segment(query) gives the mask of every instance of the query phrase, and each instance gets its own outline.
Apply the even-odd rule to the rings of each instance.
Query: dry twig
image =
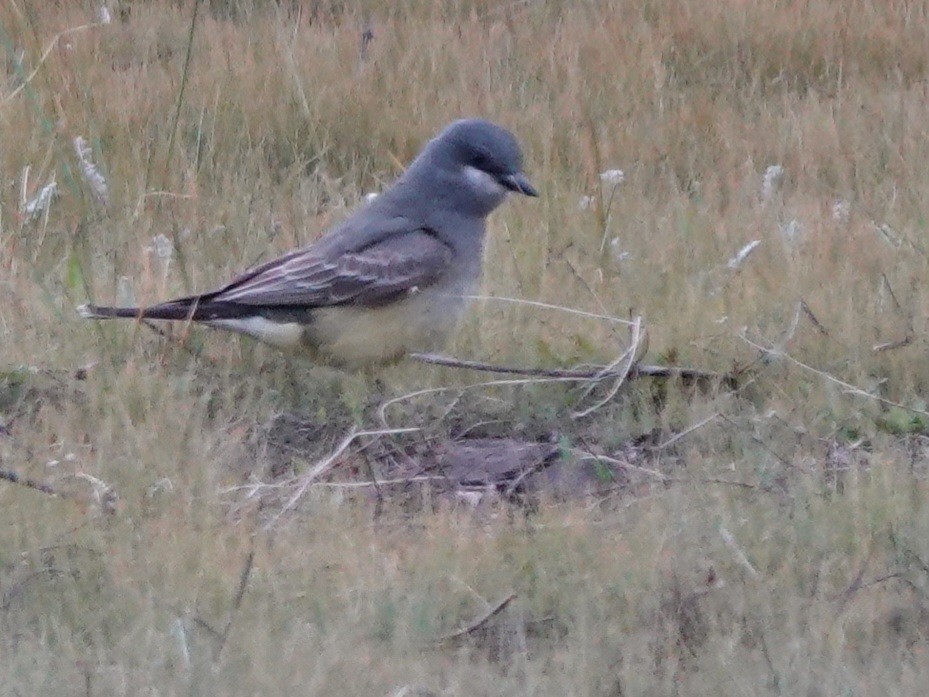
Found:
[[[736,559],[743,567],[751,578],[755,580],[759,579],[759,574],[737,542],[731,533],[726,527],[722,526],[718,530],[725,545],[732,552]]]
[[[73,27],[62,31],[55,35],[43,51],[36,65],[29,75],[24,78],[17,87],[4,97],[0,105],[2,106],[8,103],[16,97],[30,83],[40,70],[46,60],[58,44],[61,39],[69,35],[89,29],[105,26],[104,24],[97,22]]]
[[[583,369],[552,369],[497,365],[476,361],[463,360],[430,353],[411,353],[409,357],[420,362],[447,367],[486,372],[544,378],[550,378],[554,381],[574,382],[601,381],[618,378],[623,373],[619,370],[609,370],[609,366],[595,366]],[[737,375],[673,366],[646,365],[635,363],[628,369],[627,379],[650,377],[657,378],[678,378],[689,381],[702,380],[734,381]],[[482,386],[486,384],[502,384],[501,383],[482,383],[473,386]]]
[[[604,373],[616,373],[616,377],[613,385],[605,396],[590,407],[572,413],[570,417],[577,419],[585,417],[598,410],[613,399],[625,382],[635,362],[642,341],[644,336],[641,317],[636,317],[631,329],[632,339],[626,351],[622,354],[603,370]],[[585,398],[594,385],[590,385],[584,394]],[[615,370],[619,364],[623,366],[618,372]],[[598,375],[595,381],[603,379]]]
[[[840,379],[824,371],[817,369],[794,358],[782,350],[762,346],[750,340],[743,334],[739,335],[741,339],[754,348],[768,355],[781,358],[807,371],[843,388],[847,394],[865,397],[876,401],[887,406],[893,407],[928,418],[929,412],[902,404],[882,397]]]
[[[655,447],[659,451],[663,450],[695,431],[710,423],[718,417],[722,415],[718,411],[694,424],[682,431],[674,435]]]
[[[227,620],[223,629],[219,634],[218,639],[218,645],[215,656],[218,660],[225,646],[235,617],[240,607],[246,592],[254,564],[255,555],[254,538],[252,538],[252,545],[247,555],[240,574],[239,583]]]
[[[876,353],[893,350],[905,347],[911,344],[915,338],[913,334],[907,333],[903,338],[894,341],[879,343],[872,347],[872,351]]]
[[[50,485],[27,477],[22,477],[16,473],[8,470],[0,470],[0,480],[4,480],[15,484],[36,490],[49,495],[65,498],[64,494],[58,491]]]
[[[389,429],[374,431],[357,431],[353,428],[332,453],[307,472],[299,477],[300,484],[297,489],[282,507],[264,527],[265,531],[270,530],[284,514],[293,509],[313,482],[331,469],[342,455],[354,441],[361,437],[386,435],[415,432],[420,429],[414,428]]]
[[[480,629],[501,612],[517,597],[517,593],[511,593],[494,606],[483,615],[467,626],[453,633],[438,638],[434,643],[438,645],[444,645],[465,638]]]

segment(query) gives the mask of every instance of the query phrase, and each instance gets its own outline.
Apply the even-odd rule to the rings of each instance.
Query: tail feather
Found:
[[[100,319],[123,318],[138,318],[142,316],[143,308],[133,307],[115,307],[97,306],[90,304],[82,304],[76,308],[78,315],[85,319]]]
[[[148,307],[116,307],[85,304],[78,307],[77,312],[83,319],[109,319],[118,318],[185,321],[208,321],[228,319],[237,319],[255,315],[255,309],[232,303],[206,301],[196,297],[176,300]]]

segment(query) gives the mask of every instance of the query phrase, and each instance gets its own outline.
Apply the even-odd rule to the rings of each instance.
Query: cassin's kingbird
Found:
[[[454,122],[428,143],[402,176],[386,191],[366,204],[313,244],[253,268],[218,290],[146,307],[81,306],[78,310],[83,318],[127,318],[197,322],[244,334],[281,349],[306,348],[330,363],[350,367],[390,361],[412,351],[425,351],[439,346],[455,328],[480,279],[486,216],[503,202],[509,192],[538,196],[522,171],[522,154],[515,137],[506,130],[483,119],[464,119]]]

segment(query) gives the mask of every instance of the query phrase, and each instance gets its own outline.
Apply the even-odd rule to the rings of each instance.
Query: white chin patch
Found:
[[[496,197],[506,195],[508,191],[498,180],[491,175],[483,171],[469,165],[464,167],[465,178],[474,189],[484,195]]]

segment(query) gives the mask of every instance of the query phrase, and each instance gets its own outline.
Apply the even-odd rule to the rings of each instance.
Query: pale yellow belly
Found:
[[[378,308],[366,308],[347,305],[313,309],[306,324],[295,322],[282,322],[260,317],[208,321],[209,325],[244,334],[282,350],[307,351],[316,359],[335,365],[353,368],[374,364],[391,362],[410,352],[434,350],[442,345],[456,328],[467,304],[465,296],[472,292],[473,284],[463,282],[452,292],[430,291],[413,293],[400,300]]]
[[[336,364],[353,367],[369,364],[390,362],[409,352],[433,350],[443,345],[456,328],[465,307],[464,299],[422,293],[410,296],[400,301],[381,308],[363,308],[348,306],[318,309],[314,312],[313,321],[304,331],[303,340],[310,348]]]

